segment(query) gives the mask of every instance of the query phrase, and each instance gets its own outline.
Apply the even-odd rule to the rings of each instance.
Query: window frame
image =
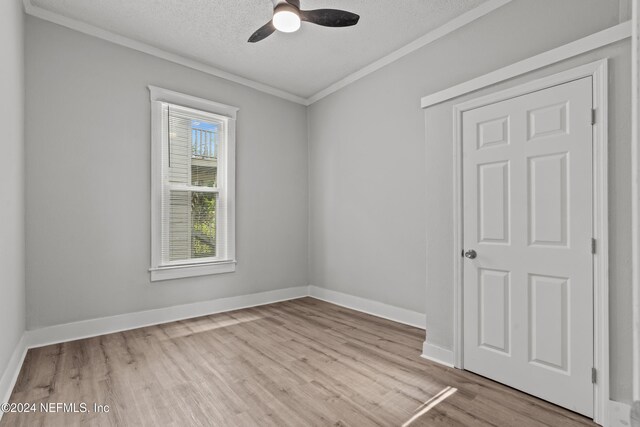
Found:
[[[235,175],[236,123],[238,108],[208,100],[153,86],[148,86],[150,93],[151,115],[151,266],[151,282],[190,277],[234,272],[236,267],[235,248]],[[223,257],[196,259],[163,263],[162,256],[163,234],[163,197],[165,184],[164,179],[163,150],[168,142],[163,131],[164,122],[162,103],[170,104],[216,116],[216,119],[225,121],[226,137],[218,154],[218,204],[225,206],[223,213],[216,213],[217,217],[224,216],[226,226],[221,232],[225,234],[226,252]]]

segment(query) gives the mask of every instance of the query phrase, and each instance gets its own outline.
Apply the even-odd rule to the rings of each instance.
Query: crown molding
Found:
[[[490,0],[442,25],[410,43],[321,90],[308,98],[302,97],[283,90],[240,76],[200,62],[109,31],[90,24],[49,11],[33,4],[31,0],[23,0],[24,9],[26,14],[60,25],[73,30],[141,52],[245,86],[301,105],[308,106],[366,76],[427,45],[513,1],[514,0]]]
[[[27,14],[71,29],[92,36],[126,47],[181,65],[236,83],[240,84],[265,93],[299,104],[308,105],[306,99],[283,90],[275,88],[265,84],[227,72],[204,63],[181,56],[133,39],[116,34],[93,25],[52,12],[32,4],[31,0],[23,0],[24,9]]]
[[[407,55],[459,29],[505,5],[513,0],[490,0],[477,7],[459,16],[399,49],[368,65],[331,85],[308,98],[308,103],[310,105],[331,94],[394,62]]]

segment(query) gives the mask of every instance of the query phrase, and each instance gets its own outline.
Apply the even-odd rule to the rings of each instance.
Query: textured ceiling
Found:
[[[266,84],[306,98],[380,58],[390,53],[484,2],[482,0],[301,0],[301,9],[332,8],[349,10],[362,16],[356,27],[334,29],[303,23],[301,30],[292,34],[277,33],[256,44],[247,43],[248,36],[271,19],[273,7],[272,0],[32,0],[32,5],[183,56],[240,76]]]

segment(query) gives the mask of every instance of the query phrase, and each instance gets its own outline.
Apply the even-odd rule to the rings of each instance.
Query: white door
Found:
[[[588,77],[465,112],[462,119],[463,143],[464,273],[464,368],[588,416],[593,415],[593,390],[592,377],[593,355],[592,154],[592,78]]]

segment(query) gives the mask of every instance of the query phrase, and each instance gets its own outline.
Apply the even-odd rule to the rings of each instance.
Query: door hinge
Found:
[[[591,240],[591,248],[592,254],[596,254],[596,240],[597,239],[593,238]]]
[[[592,383],[595,384],[597,383],[597,371],[595,367],[592,367]]]
[[[596,123],[597,111],[596,109],[592,109],[591,112],[591,125],[595,125]]]

